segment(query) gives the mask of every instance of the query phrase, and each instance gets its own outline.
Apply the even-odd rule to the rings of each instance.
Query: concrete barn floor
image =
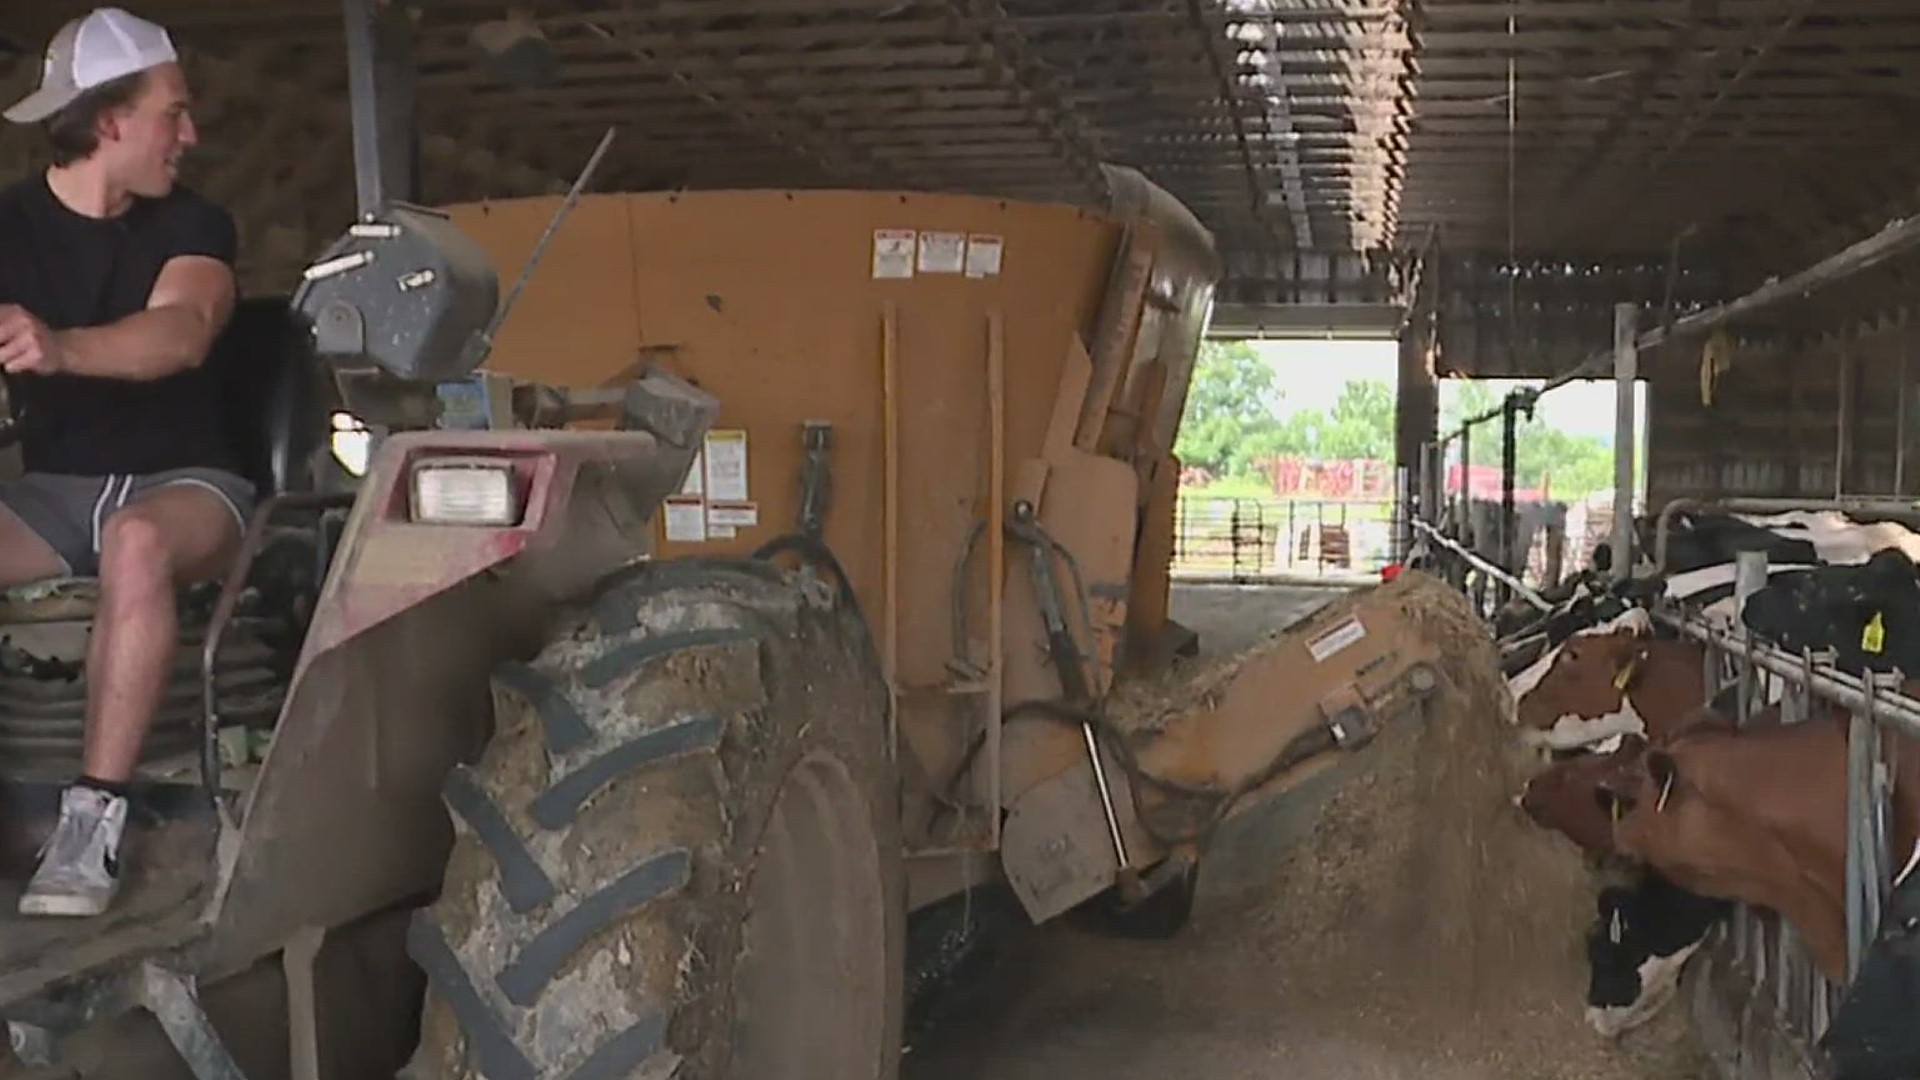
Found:
[[[1610,1045],[1585,1027],[1577,941],[1558,959],[1552,992],[1501,1005],[1493,1020],[1465,1026],[1425,1016],[1410,1003],[1408,985],[1430,974],[1405,969],[1388,956],[1362,954],[1359,965],[1321,958],[1323,950],[1292,925],[1275,876],[1280,854],[1312,831],[1328,796],[1342,781],[1343,765],[1302,787],[1276,811],[1248,814],[1210,853],[1192,923],[1172,941],[1117,941],[1067,919],[1036,929],[1011,918],[989,965],[940,998],[937,1016],[910,1032],[902,1080],[1440,1080],[1674,1080],[1703,1075],[1681,1012],[1672,1008],[1629,1048]],[[1175,591],[1173,617],[1202,634],[1203,652],[1233,651],[1337,598],[1335,590],[1297,587],[1180,586]]]

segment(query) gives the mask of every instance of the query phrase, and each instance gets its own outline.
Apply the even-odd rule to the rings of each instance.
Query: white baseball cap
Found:
[[[48,118],[80,97],[84,92],[119,78],[178,60],[177,54],[166,29],[115,7],[102,7],[65,24],[48,44],[39,88],[1,114],[14,123],[34,123]]]

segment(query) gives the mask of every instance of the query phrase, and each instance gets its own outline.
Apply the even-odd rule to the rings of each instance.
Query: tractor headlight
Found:
[[[421,524],[507,526],[518,524],[523,510],[521,486],[513,463],[490,457],[448,457],[423,460],[412,471],[412,520]]]

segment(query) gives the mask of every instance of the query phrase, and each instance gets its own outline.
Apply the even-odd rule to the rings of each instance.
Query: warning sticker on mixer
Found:
[[[965,263],[965,275],[970,278],[980,278],[997,276],[1001,269],[1004,242],[1002,236],[987,234],[972,234],[968,236]]]
[[[1356,616],[1348,619],[1307,643],[1308,650],[1316,662],[1323,662],[1332,656],[1364,639],[1368,635]]]
[[[741,429],[711,430],[706,437],[704,450],[705,468],[705,492],[710,500],[723,502],[743,502],[749,499],[748,488],[748,457],[747,432]]]
[[[721,504],[717,503],[709,506],[707,510],[707,522],[710,527],[752,527],[758,524],[757,504],[751,503]]]
[[[703,500],[696,496],[671,496],[666,499],[664,512],[666,539],[670,542],[705,542],[708,538],[707,522]]]
[[[918,270],[922,273],[958,274],[962,272],[965,262],[966,234],[957,232],[920,232],[919,237]]]
[[[872,275],[874,279],[904,279],[914,277],[914,259],[917,234],[915,230],[897,230],[881,229],[874,232]]]

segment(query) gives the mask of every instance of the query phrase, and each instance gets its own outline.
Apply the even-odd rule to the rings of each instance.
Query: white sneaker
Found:
[[[24,915],[87,917],[101,915],[110,905],[118,889],[119,851],[128,811],[128,800],[95,789],[76,786],[64,791],[58,823],[41,851],[41,862],[20,902],[18,911]]]

